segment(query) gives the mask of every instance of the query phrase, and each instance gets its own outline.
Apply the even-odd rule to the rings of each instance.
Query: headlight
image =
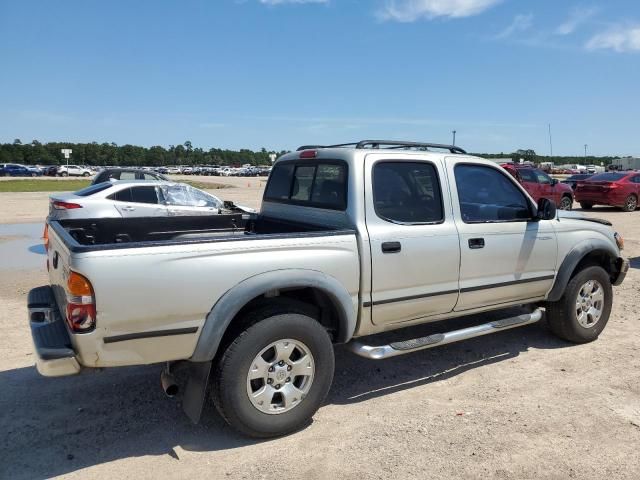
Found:
[[[617,232],[615,232],[614,235],[615,240],[619,250],[623,250],[624,248],[624,240],[622,236],[622,235]]]

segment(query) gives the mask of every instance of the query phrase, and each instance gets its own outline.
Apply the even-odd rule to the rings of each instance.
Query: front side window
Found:
[[[175,184],[163,188],[163,196],[166,204],[174,206],[210,207],[219,208],[222,206],[222,202],[217,198],[207,193],[187,185],[181,184]]]
[[[531,218],[531,206],[526,197],[508,177],[496,169],[482,165],[460,164],[455,167],[455,176],[462,218],[465,223],[478,223],[524,221]]]
[[[264,195],[265,200],[335,210],[346,210],[347,176],[347,168],[344,162],[320,160],[316,162],[306,161],[298,163],[294,162],[285,162],[276,164],[272,170]]]
[[[539,183],[544,184],[551,184],[552,182],[551,178],[548,175],[541,171],[536,171],[535,173]]]
[[[373,171],[373,197],[376,214],[381,218],[390,222],[415,224],[438,223],[444,221],[442,198],[439,181],[435,167],[431,164],[426,162],[408,162],[380,162],[375,164]]]
[[[131,188],[132,202],[139,203],[154,204],[158,204],[158,199],[155,187],[153,186],[144,186],[140,187],[135,187]]]

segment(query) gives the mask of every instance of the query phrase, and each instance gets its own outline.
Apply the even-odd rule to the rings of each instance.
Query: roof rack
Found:
[[[363,149],[370,148],[375,149],[384,148],[381,146],[389,146],[390,149],[417,148],[426,150],[433,149],[440,149],[447,150],[453,154],[466,154],[467,152],[462,148],[452,145],[430,143],[384,140],[363,140],[358,142],[347,143],[331,145],[304,145],[298,148],[297,151],[310,149],[335,148],[353,146],[357,149]]]

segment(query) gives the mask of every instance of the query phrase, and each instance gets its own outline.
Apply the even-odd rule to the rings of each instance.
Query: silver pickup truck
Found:
[[[469,156],[460,147],[391,141],[364,141],[352,144],[303,147],[278,159],[268,180],[260,212],[248,218],[241,215],[169,218],[49,220],[47,243],[50,284],[31,291],[28,297],[29,319],[40,373],[47,376],[68,375],[95,368],[164,363],[160,379],[168,395],[182,394],[183,409],[194,422],[199,420],[205,399],[210,396],[224,419],[244,434],[260,437],[281,435],[304,426],[322,404],[331,386],[334,369],[333,344],[346,344],[355,354],[378,360],[533,323],[545,316],[552,332],[571,343],[594,341],[607,324],[612,304],[612,286],[622,283],[630,263],[621,255],[623,241],[608,222],[557,211],[554,204],[545,198],[536,204],[510,174],[492,162]],[[462,329],[416,338],[382,345],[368,337],[375,333],[522,305],[522,314]]]

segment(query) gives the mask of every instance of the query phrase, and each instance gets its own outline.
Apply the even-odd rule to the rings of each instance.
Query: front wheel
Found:
[[[630,194],[625,200],[625,202],[623,208],[624,211],[631,212],[635,211],[637,207],[638,201],[637,197],[634,194]]]
[[[553,333],[564,340],[576,343],[586,343],[596,340],[607,324],[611,310],[613,293],[609,275],[601,266],[592,266],[584,269],[575,275],[568,283],[562,298],[556,302],[549,303],[546,311],[548,323]]]
[[[580,202],[580,204],[581,208],[585,210],[589,210],[593,208],[593,204],[585,202]]]
[[[66,172],[62,172],[60,175],[63,177],[68,177],[68,173]]]
[[[90,175],[90,173],[86,172],[84,174],[83,172],[83,177],[89,177]]]
[[[558,207],[562,210],[571,210],[573,205],[573,201],[571,197],[567,195],[563,196]]]
[[[296,313],[286,313],[268,317],[247,328],[228,346],[217,363],[213,376],[212,394],[214,403],[221,416],[233,427],[245,435],[264,438],[283,435],[299,429],[307,424],[323,402],[331,386],[334,369],[333,347],[327,331],[314,318]]]

